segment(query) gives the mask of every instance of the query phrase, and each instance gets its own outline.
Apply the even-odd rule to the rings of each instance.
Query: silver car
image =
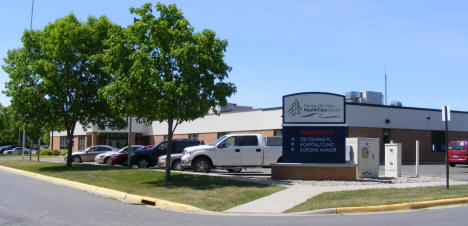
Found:
[[[181,158],[183,154],[181,153],[177,153],[175,154],[171,154],[171,169],[178,171],[183,171],[184,169],[184,168],[181,163]],[[163,155],[158,158],[158,166],[161,168],[166,168],[166,156],[168,155]]]
[[[73,152],[71,158],[72,161],[77,163],[86,162],[92,162],[95,160],[95,156],[102,153],[112,151],[118,151],[118,149],[114,147],[105,145],[95,145],[97,146],[92,146],[87,148],[83,151],[77,152]],[[67,161],[67,159],[68,155],[64,155],[64,160]]]
[[[21,151],[22,147],[16,147],[10,150],[7,150],[2,153],[6,154],[17,154],[17,155],[22,153]],[[24,154],[29,154],[30,150],[25,148],[24,150]]]
[[[108,162],[108,161],[113,154],[120,153],[124,153],[128,152],[128,146],[116,151],[111,151],[103,153],[96,155],[95,160],[96,163],[103,164],[107,164]],[[145,147],[141,145],[132,145],[131,148],[132,151]]]

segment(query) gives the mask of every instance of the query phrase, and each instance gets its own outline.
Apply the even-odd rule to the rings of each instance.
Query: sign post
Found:
[[[446,122],[445,123],[445,139],[446,163],[446,188],[449,189],[449,164],[448,145],[448,121],[450,121],[450,107],[448,106],[444,106],[442,109],[442,121]]]

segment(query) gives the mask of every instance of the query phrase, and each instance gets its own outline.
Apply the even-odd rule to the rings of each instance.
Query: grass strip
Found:
[[[79,182],[88,184],[117,190],[128,193],[162,199],[192,205],[204,209],[214,211],[222,211],[254,200],[284,189],[284,187],[267,185],[226,179],[221,177],[214,177],[198,175],[191,175],[172,172],[169,182],[165,180],[165,173],[162,171],[135,169],[120,168],[105,166],[82,164],[75,164],[70,168],[66,167],[64,163],[55,163],[18,160],[1,160],[0,165],[45,175]]]
[[[442,199],[467,197],[468,185],[454,185],[448,189],[444,186],[421,187],[413,188],[399,188],[377,189],[370,189],[349,191],[331,192],[323,193],[310,199],[305,202],[284,212],[289,213],[307,211],[330,208],[348,207],[372,206],[404,203],[411,202],[435,200]]]

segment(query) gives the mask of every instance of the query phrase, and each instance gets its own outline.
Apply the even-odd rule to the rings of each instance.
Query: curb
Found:
[[[373,212],[394,211],[399,210],[418,209],[431,207],[445,205],[465,204],[468,203],[468,197],[460,198],[446,199],[427,201],[416,202],[396,204],[385,205],[375,206],[353,207],[336,208],[336,214],[354,213],[369,212]]]
[[[193,206],[155,198],[136,195],[123,192],[115,190],[82,183],[59,178],[52,177],[30,172],[7,167],[0,165],[0,169],[13,173],[49,182],[55,184],[62,185],[67,187],[76,189],[99,195],[106,197],[115,198],[120,200],[124,200],[130,203],[147,204],[162,208],[176,210],[180,211],[195,212],[200,212],[205,210]]]

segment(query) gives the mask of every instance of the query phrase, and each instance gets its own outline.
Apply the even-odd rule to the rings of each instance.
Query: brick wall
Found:
[[[402,143],[402,163],[414,164],[415,160],[415,156],[416,140],[419,140],[420,162],[424,162],[428,163],[435,162],[444,162],[444,152],[432,152],[431,131],[427,130],[396,129],[391,129],[391,135],[390,139],[397,143]],[[385,155],[384,150],[382,128],[351,127],[348,127],[348,137],[359,137],[380,138],[380,160],[383,164]],[[449,132],[449,141],[463,139],[468,139],[468,132]]]

